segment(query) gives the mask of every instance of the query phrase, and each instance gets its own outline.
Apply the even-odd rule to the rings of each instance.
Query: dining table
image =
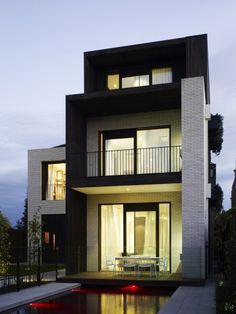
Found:
[[[146,256],[140,255],[131,255],[129,256],[123,256],[115,257],[115,262],[116,268],[120,269],[118,270],[123,270],[123,272],[130,271],[134,273],[135,275],[140,273],[143,269],[145,269],[149,268],[150,272],[150,274],[153,273],[156,275],[156,266],[158,266],[159,262],[163,260],[163,257]]]

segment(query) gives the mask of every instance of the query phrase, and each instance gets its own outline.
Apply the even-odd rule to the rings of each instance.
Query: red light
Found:
[[[34,303],[30,303],[30,307],[42,309],[58,310],[61,309],[67,309],[68,307],[67,305],[60,303],[41,302],[32,302]]]
[[[132,285],[128,286],[122,287],[122,290],[125,292],[135,292],[141,289],[140,288],[140,287],[135,285]]]

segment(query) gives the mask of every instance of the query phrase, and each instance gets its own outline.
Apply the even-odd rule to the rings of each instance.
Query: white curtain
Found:
[[[146,256],[151,256],[155,257],[156,255],[156,212],[154,211],[149,211],[145,212],[145,214],[146,219],[145,220],[145,233],[144,250],[143,254]]]
[[[166,67],[164,68],[153,69],[152,72],[152,85],[168,83],[171,83],[172,81],[172,68],[170,67]]]
[[[60,200],[65,199],[65,163],[56,163],[52,164],[48,164],[48,170],[47,168],[48,174],[48,179],[46,189],[46,199],[49,200]]]
[[[159,128],[161,129],[138,130],[137,135],[137,155],[138,173],[142,174],[143,173],[154,173],[169,172],[169,141],[170,135],[169,128]]]
[[[169,257],[170,251],[170,215],[169,213],[170,205],[166,203],[167,204],[164,203],[160,204],[159,205],[159,256],[162,257],[167,257],[168,259],[168,269],[169,267],[169,261],[170,255]]]
[[[113,260],[117,257],[120,256],[123,251],[123,205],[102,205],[101,208],[101,260],[102,258],[101,265],[101,269],[107,269],[106,264],[106,260]]]
[[[127,77],[123,77],[122,80],[122,88],[129,88],[133,87],[148,86],[149,84],[149,75],[147,74],[145,75],[140,75]]]
[[[53,166],[54,166],[53,164],[49,164],[48,167],[48,177],[46,193],[46,199],[49,200],[53,200],[54,198],[54,187],[55,183],[54,183],[56,179],[56,173]]]

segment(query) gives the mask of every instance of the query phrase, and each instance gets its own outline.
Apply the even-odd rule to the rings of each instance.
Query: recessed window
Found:
[[[107,131],[101,134],[102,146],[101,169],[101,173],[106,176],[119,175],[145,174],[169,172],[170,156],[170,129],[168,128],[158,128],[139,130],[131,129],[127,130]]]
[[[49,244],[50,240],[50,236],[49,232],[44,232],[44,244]]]
[[[173,79],[172,78],[172,68],[170,67],[164,67],[166,68],[161,68],[153,69],[152,72],[152,85],[163,84],[167,83],[171,83]]]
[[[65,163],[43,163],[43,194],[43,199],[48,200],[64,200],[65,198],[66,180],[66,176]]]
[[[109,90],[114,90],[119,89],[119,74],[111,74],[113,75],[108,75],[107,78],[107,85]]]
[[[148,86],[149,84],[149,75],[138,75],[136,76],[123,77],[122,80],[122,88],[139,87],[144,86]]]

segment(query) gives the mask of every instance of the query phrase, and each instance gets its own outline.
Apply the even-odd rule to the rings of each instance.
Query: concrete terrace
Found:
[[[164,307],[157,313],[159,314],[216,314],[215,303],[215,283],[212,281],[208,281],[204,287],[179,287],[171,297]]]
[[[65,283],[49,283],[41,286],[31,287],[33,288],[24,289],[18,292],[13,292],[0,295],[0,312],[6,311],[32,302],[62,293],[77,287],[79,286],[79,284]]]

